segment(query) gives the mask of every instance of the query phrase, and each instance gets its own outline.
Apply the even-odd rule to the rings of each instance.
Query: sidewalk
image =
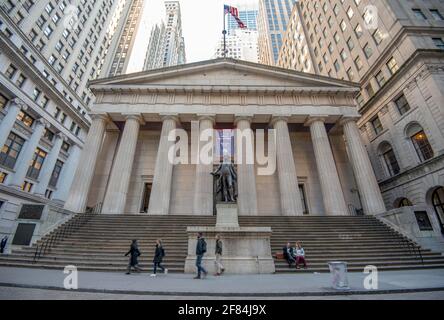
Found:
[[[123,273],[96,272],[78,272],[78,292],[92,292],[149,295],[207,296],[254,296],[258,297],[313,296],[318,296],[344,294],[358,294],[395,293],[429,291],[444,291],[444,269],[431,269],[429,270],[392,271],[379,272],[379,288],[375,290],[366,290],[363,285],[363,281],[366,275],[362,273],[348,273],[348,279],[351,290],[346,292],[338,292],[330,287],[330,274],[288,274],[266,275],[226,275],[219,277],[209,276],[204,280],[195,280],[191,278],[195,275],[183,274],[160,274],[154,278],[150,277],[148,273],[126,275]],[[0,287],[16,287],[64,290],[63,282],[66,275],[60,270],[0,267]]]

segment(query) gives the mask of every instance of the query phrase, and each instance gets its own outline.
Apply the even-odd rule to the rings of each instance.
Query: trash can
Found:
[[[332,262],[328,262],[329,267],[331,275],[332,275],[332,287],[337,290],[349,290],[347,275],[347,264],[346,262],[338,261],[330,261]]]

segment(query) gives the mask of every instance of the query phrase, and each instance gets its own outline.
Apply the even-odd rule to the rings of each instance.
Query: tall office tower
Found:
[[[231,33],[226,36],[226,57],[235,59],[248,61],[257,63],[259,55],[258,42],[258,32],[254,30],[244,29],[236,29]],[[214,58],[219,58],[223,57],[224,43],[222,37],[219,43],[218,43],[215,51]]]
[[[128,65],[135,42],[136,35],[138,30],[143,13],[143,9],[145,0],[124,0],[125,2],[124,8],[122,13],[119,17],[119,21],[106,57],[104,65],[102,69],[102,77],[114,76],[127,73]]]
[[[91,121],[87,113],[94,97],[87,88],[87,82],[99,74],[112,31],[112,26],[121,3],[116,0],[38,0],[26,0],[22,1],[4,0],[0,6],[0,171],[0,236],[6,235],[10,237],[8,244],[27,244],[43,233],[48,226],[70,215],[59,209],[67,197],[80,152],[83,147]]]
[[[155,25],[151,32],[143,70],[153,69],[182,64],[186,63],[185,44],[182,34],[181,14],[180,9],[180,3],[177,1],[165,1],[166,17],[166,21]]]
[[[259,0],[259,6],[258,25],[259,37],[258,41],[259,47],[259,59],[260,63],[271,65],[275,65],[277,62],[283,38],[287,29],[288,22],[292,12],[292,10],[296,0]]]
[[[361,91],[356,100],[362,117],[358,123],[361,134],[371,158],[387,207],[392,209],[407,206],[402,212],[409,212],[413,215],[411,208],[432,211],[431,221],[438,221],[444,232],[444,183],[442,179],[444,172],[444,6],[443,0],[391,1],[346,0],[342,1],[316,1],[300,0],[290,19],[290,27],[286,35],[279,59],[279,66],[357,82],[361,84]]]
[[[248,30],[252,30],[257,31],[257,23],[258,9],[254,6],[247,7],[243,6],[235,6],[238,10],[240,20],[245,24]],[[232,34],[236,30],[240,28],[235,18],[231,15],[227,13],[227,27],[226,27],[228,35]]]

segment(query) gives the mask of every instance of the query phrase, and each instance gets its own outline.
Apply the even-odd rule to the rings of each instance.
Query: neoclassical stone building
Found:
[[[125,75],[92,81],[90,87],[97,98],[91,112],[92,123],[65,208],[77,213],[100,204],[102,213],[119,214],[180,214],[213,215],[213,179],[210,173],[215,167],[211,164],[172,164],[168,159],[168,150],[174,142],[167,139],[171,129],[181,128],[190,133],[187,143],[191,145],[193,121],[199,121],[200,130],[211,128],[222,130],[251,128],[255,139],[258,129],[274,128],[276,137],[277,169],[272,175],[258,175],[259,164],[236,164],[238,175],[238,209],[240,215],[343,215],[354,214],[361,208],[367,215],[385,212],[384,203],[356,122],[359,117],[353,98],[360,89],[354,83],[226,58],[207,61]],[[254,148],[246,143],[245,148]]]

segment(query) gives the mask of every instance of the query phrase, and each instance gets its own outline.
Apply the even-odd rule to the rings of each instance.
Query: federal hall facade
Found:
[[[96,80],[89,85],[97,99],[91,111],[92,122],[69,195],[64,208],[74,212],[82,212],[89,207],[99,207],[103,214],[213,215],[213,164],[174,164],[168,161],[168,151],[174,142],[167,139],[171,129],[182,128],[188,132],[189,142],[199,135],[192,131],[191,121],[198,121],[200,130],[212,128],[218,130],[251,129],[254,141],[258,129],[275,129],[276,143],[276,171],[270,175],[258,175],[259,164],[236,164],[238,185],[238,215],[350,215],[362,211],[366,214],[380,214],[386,210],[366,149],[361,139],[357,123],[359,116],[354,99],[360,88],[354,83],[262,65],[228,59],[219,59]],[[247,143],[244,148],[255,148]]]

